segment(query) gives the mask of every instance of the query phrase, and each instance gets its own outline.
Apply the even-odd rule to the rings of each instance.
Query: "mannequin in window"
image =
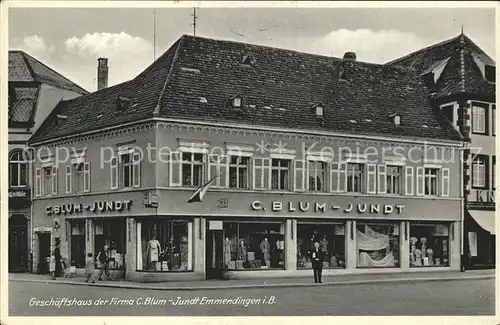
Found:
[[[410,263],[413,264],[415,263],[415,258],[416,244],[418,241],[419,240],[415,237],[411,237],[410,240]]]
[[[416,249],[415,252],[415,265],[418,266],[422,266],[422,251],[420,249]]]
[[[426,257],[427,255],[427,239],[426,237],[422,237],[421,239],[420,237],[421,249],[422,253],[422,257]]]
[[[244,262],[242,263],[246,262],[247,258],[247,249],[245,245],[244,240],[240,240],[240,242],[238,254],[238,258]]]
[[[309,251],[313,251],[312,250],[314,247],[314,243],[317,242],[318,242],[319,244],[320,240],[317,228],[313,230],[313,235],[311,237]]]
[[[153,235],[151,240],[148,242],[147,249],[147,254],[149,266],[150,271],[151,270],[157,270],[157,265],[159,260],[159,256],[161,251],[161,247],[159,242],[156,238],[156,235]]]
[[[267,236],[261,243],[260,245],[260,249],[262,254],[262,256],[267,267],[268,266],[269,268],[270,262],[270,252],[271,246],[268,241],[268,240]]]
[[[277,240],[276,243],[276,249],[278,254],[279,262],[278,260],[278,265],[280,265],[280,266],[284,264],[284,241],[282,240]]]
[[[323,238],[320,243],[320,247],[322,254],[323,252],[324,260],[327,261],[328,261],[328,242],[326,234],[325,236],[324,234]]]
[[[223,259],[224,267],[227,268],[231,259],[231,242],[227,236],[223,244]]]

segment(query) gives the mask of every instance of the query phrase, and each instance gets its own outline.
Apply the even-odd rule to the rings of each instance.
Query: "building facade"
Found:
[[[464,238],[465,248],[463,254],[470,257],[466,264],[470,267],[495,267],[495,172],[496,166],[495,135],[496,116],[495,93],[495,62],[471,40],[462,33],[457,37],[416,52],[388,64],[411,67],[420,71],[426,80],[435,105],[439,107],[456,129],[461,132],[469,147],[464,156],[464,196],[465,200]]]
[[[87,254],[99,255],[105,245],[109,247],[113,276],[135,281],[171,281],[225,277],[240,278],[310,275],[311,264],[308,253],[314,241],[318,241],[326,255],[325,273],[426,271],[459,269],[463,211],[461,158],[463,154],[461,136],[429,103],[427,91],[413,70],[357,62],[352,52],[338,59],[246,44],[183,36],[161,57],[135,79],[70,101],[61,102],[29,143],[36,150],[34,196],[35,226],[33,252],[39,251],[43,236],[60,240],[62,254],[83,274]],[[195,190],[213,178],[213,183],[201,202],[187,203]]]
[[[31,244],[31,191],[32,177],[28,154],[25,150],[29,139],[40,126],[59,101],[73,98],[88,93],[86,91],[23,51],[9,51],[8,102],[9,121],[8,125],[9,176],[9,271],[26,271],[31,268],[30,248]]]

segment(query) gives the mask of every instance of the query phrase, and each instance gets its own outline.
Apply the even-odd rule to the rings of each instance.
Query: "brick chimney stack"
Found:
[[[106,58],[98,58],[98,63],[97,80],[98,86],[97,90],[100,90],[108,87],[108,59]]]

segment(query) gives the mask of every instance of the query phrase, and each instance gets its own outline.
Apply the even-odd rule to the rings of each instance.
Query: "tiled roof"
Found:
[[[9,109],[9,123],[25,123],[29,122],[33,120],[33,114],[35,110],[36,101],[38,92],[38,88],[12,88],[11,94],[14,98],[12,105]]]
[[[9,61],[8,72],[9,70],[8,80],[12,82],[25,82],[34,81],[44,83],[59,88],[73,91],[82,94],[87,94],[88,92],[73,82],[50,68],[25,52],[15,50],[17,51],[9,51]]]
[[[440,61],[450,59],[445,69],[441,75],[441,79],[438,83],[435,98],[440,98],[459,93],[466,93],[472,95],[482,95],[494,98],[495,94],[495,85],[486,81],[472,57],[474,54],[484,63],[490,65],[495,65],[495,61],[483,51],[469,38],[463,34],[456,37],[420,50],[386,64],[390,66],[402,66],[415,69],[423,73],[427,72]]]
[[[133,80],[116,86],[61,103],[33,137],[32,142],[93,130],[153,116],[191,120],[289,128],[304,130],[319,130],[370,135],[383,135],[397,137],[428,138],[457,140],[461,137],[440,113],[433,110],[428,101],[427,90],[421,81],[417,70],[349,61],[335,58],[255,45],[188,36],[183,36],[160,58]],[[130,99],[129,109],[124,112],[117,111],[117,98],[124,95]],[[239,94],[242,98],[242,107],[231,107],[230,98]],[[320,104],[324,107],[324,117],[318,119],[312,106]],[[401,127],[396,127],[389,115],[396,113],[401,116]],[[248,65],[240,64],[243,56],[249,56],[255,63]],[[60,123],[56,123],[55,114],[64,114],[68,118]],[[344,71],[344,80],[340,80],[338,76],[340,70]]]

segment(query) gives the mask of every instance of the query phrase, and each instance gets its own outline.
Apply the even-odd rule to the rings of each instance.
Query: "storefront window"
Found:
[[[310,259],[310,251],[316,241],[320,243],[320,249],[325,255],[323,265],[326,268],[345,268],[345,229],[344,224],[331,224],[309,223],[297,223],[297,268],[304,268],[308,269],[312,268],[312,263]]]
[[[430,224],[410,223],[410,267],[430,267],[449,266],[449,225],[445,224]]]
[[[284,223],[259,223],[237,222],[224,222],[223,255],[223,262],[225,267],[230,270],[255,269],[284,268],[285,264]]]
[[[70,220],[71,230],[71,255],[72,265],[78,267],[85,267],[85,254],[86,250],[85,235],[85,219],[79,220]]]
[[[192,222],[184,221],[176,221],[160,219],[154,220],[145,220],[137,222],[137,231],[140,236],[140,242],[137,246],[138,251],[137,254],[137,269],[145,271],[192,271]]]
[[[126,224],[125,219],[112,219],[94,220],[95,231],[94,232],[94,256],[98,256],[99,252],[104,252],[104,246],[108,246],[110,254],[110,259],[109,267],[112,269],[125,269],[126,237]]]
[[[397,223],[388,223],[384,224],[378,223],[373,223],[373,224],[357,222],[356,228],[357,254],[358,254],[357,265],[358,268],[376,268],[399,267],[399,249],[400,225]]]

